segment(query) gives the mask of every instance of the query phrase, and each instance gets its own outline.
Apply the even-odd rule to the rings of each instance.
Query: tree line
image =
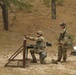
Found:
[[[16,6],[22,7],[26,5],[24,4],[23,0],[0,0],[0,6],[2,10],[2,14],[4,26],[4,30],[6,30],[7,32],[8,28],[8,8],[9,10],[12,4]]]
[[[27,8],[28,7],[27,4],[25,4],[25,0],[0,0],[0,6],[2,10],[2,18],[3,18],[3,23],[5,23],[3,24],[4,25],[4,30],[6,30],[7,31],[8,30],[8,9],[10,9],[12,5],[12,4],[15,5],[16,7],[20,7],[20,8],[26,7]],[[60,1],[59,3],[61,2],[61,0],[49,0],[49,1],[51,1],[51,7],[52,7],[51,10],[53,11],[51,13],[52,13],[52,19],[56,19],[56,1]],[[45,4],[48,0],[44,0],[45,1]],[[30,8],[31,6],[30,4],[28,4]],[[62,0],[63,1],[63,0]]]

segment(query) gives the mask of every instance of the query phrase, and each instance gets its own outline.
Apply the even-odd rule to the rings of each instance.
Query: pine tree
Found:
[[[12,7],[11,6],[11,4],[12,4],[18,7],[22,7],[21,8],[25,6],[24,0],[0,0],[0,4],[2,11],[3,20],[4,24],[4,29],[7,30],[8,30],[8,8]]]
[[[52,19],[56,19],[56,0],[51,0],[52,12]]]

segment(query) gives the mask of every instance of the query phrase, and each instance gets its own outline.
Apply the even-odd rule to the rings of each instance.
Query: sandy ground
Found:
[[[48,53],[47,58],[45,59],[47,64],[40,64],[38,55],[36,53],[37,61],[38,59],[37,63],[31,63],[28,61],[31,60],[32,59],[29,53],[28,58],[29,59],[26,63],[26,67],[25,68],[17,67],[8,67],[10,66],[5,67],[4,67],[7,62],[8,62],[8,58],[13,54],[5,55],[6,56],[1,55],[0,58],[0,75],[30,75],[28,74],[37,75],[48,75],[46,74],[51,75],[58,75],[56,74],[61,75],[76,75],[76,58],[75,60],[76,56],[74,56],[70,55],[70,52],[68,52],[68,58],[66,63],[62,63],[58,62],[58,64],[52,64],[51,61],[52,59],[56,59],[57,57],[57,53],[52,54],[54,53]],[[12,61],[7,65],[11,65],[12,66],[13,65],[17,65],[18,61]],[[21,53],[14,59],[22,59],[22,53]],[[21,60],[18,65],[22,65],[22,64]]]

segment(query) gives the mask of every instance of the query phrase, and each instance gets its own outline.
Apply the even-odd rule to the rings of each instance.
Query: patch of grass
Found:
[[[28,2],[26,2],[25,5],[26,8],[29,13],[30,11],[33,6],[34,5],[32,5]]]

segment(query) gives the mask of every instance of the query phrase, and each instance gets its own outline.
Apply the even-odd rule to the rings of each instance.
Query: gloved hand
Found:
[[[22,35],[27,39],[30,37],[24,34]]]
[[[27,34],[26,39],[29,39],[29,36]]]

